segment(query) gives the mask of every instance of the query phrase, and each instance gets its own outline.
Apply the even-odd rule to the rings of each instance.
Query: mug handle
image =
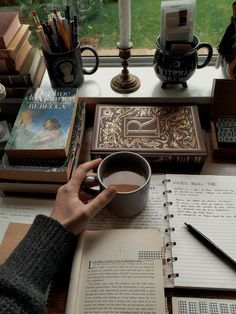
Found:
[[[197,52],[200,48],[206,48],[208,50],[208,54],[205,60],[202,64],[197,64],[197,69],[199,69],[205,67],[210,61],[212,57],[213,53],[213,49],[211,45],[207,43],[200,43],[197,48]]]
[[[97,176],[87,175],[89,176],[86,176],[82,184],[82,191],[90,195],[96,196],[97,195],[100,193],[100,188],[98,189],[92,188],[95,187],[99,187],[99,184]]]
[[[89,50],[94,54],[95,58],[95,63],[94,67],[90,70],[82,69],[84,75],[85,74],[90,75],[96,72],[98,68],[99,64],[99,58],[97,53],[95,49],[90,46],[87,45],[80,47],[81,54],[84,52],[82,51]]]

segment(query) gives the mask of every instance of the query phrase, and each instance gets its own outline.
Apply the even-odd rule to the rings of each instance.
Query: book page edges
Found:
[[[67,301],[65,314],[72,314],[76,313],[76,300],[78,293],[80,277],[81,267],[81,263],[83,254],[83,250],[85,238],[85,234],[86,233],[82,232],[79,238],[75,252],[73,259],[72,267],[70,277],[69,289],[68,292]]]

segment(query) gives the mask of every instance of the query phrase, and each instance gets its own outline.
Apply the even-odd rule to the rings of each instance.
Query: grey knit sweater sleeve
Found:
[[[22,313],[39,313],[41,314],[46,312],[47,293],[46,292],[50,282],[68,255],[74,247],[77,238],[68,230],[55,220],[49,217],[38,215],[35,219],[27,234],[7,260],[0,268],[0,313]]]

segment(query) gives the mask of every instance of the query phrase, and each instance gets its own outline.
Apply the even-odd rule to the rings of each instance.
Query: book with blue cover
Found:
[[[66,158],[68,155],[73,127],[75,118],[78,100],[78,95],[77,88],[29,88],[26,93],[15,121],[8,141],[5,148],[5,152],[9,158]]]
[[[42,185],[44,182],[47,186],[46,191],[50,193],[48,185],[50,183],[56,183],[57,185],[53,192],[56,192],[58,186],[67,182],[78,165],[81,148],[85,126],[85,116],[86,106],[84,101],[80,101],[78,104],[76,114],[71,140],[69,152],[67,158],[61,159],[59,164],[59,158],[14,158],[15,163],[11,163],[5,152],[0,160],[0,188],[5,192],[32,192],[40,191],[41,193],[46,190]],[[27,191],[23,186],[27,186]]]

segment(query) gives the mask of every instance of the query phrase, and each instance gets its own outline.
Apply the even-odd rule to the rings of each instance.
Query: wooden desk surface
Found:
[[[67,296],[69,282],[71,259],[68,263],[56,278],[53,284],[49,299],[48,310],[48,314],[61,314],[65,313],[66,300]],[[204,175],[236,175],[236,159],[218,160],[212,158],[208,131],[204,130],[204,134],[208,157],[200,173]],[[228,292],[224,291],[206,291],[200,290],[200,291],[188,289],[171,289],[166,292],[169,297],[173,295],[178,296],[215,297],[218,298],[227,298],[236,299],[236,291],[232,291]],[[92,134],[92,122],[88,120],[88,123],[86,128],[82,146],[80,162],[84,162],[90,159],[90,146]]]

